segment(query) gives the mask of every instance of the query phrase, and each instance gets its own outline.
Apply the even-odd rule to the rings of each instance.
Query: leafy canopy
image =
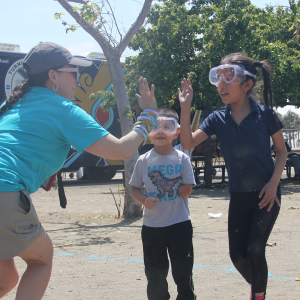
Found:
[[[288,102],[300,107],[300,92],[298,83],[300,79],[300,50],[295,31],[299,17],[299,2],[290,0],[290,8],[279,6],[275,7],[267,6],[264,10],[251,4],[250,0],[216,0],[212,1],[194,0],[191,1],[162,1],[152,7],[146,26],[142,27],[129,45],[134,50],[140,50],[139,55],[126,59],[126,83],[131,101],[135,103],[134,93],[137,89],[136,83],[139,76],[145,76],[149,82],[155,84],[156,90],[156,97],[159,105],[172,105],[177,97],[177,89],[185,76],[191,79],[194,91],[194,102],[197,107],[202,107],[207,103],[213,106],[220,104],[220,98],[215,87],[210,84],[208,80],[209,68],[218,65],[222,57],[234,52],[242,52],[256,60],[268,60],[273,69],[272,76],[272,82],[275,102],[282,107]],[[262,85],[259,78],[256,91],[258,96],[262,93]]]

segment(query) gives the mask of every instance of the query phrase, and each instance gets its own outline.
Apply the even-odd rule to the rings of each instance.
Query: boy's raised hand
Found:
[[[157,110],[157,105],[156,100],[154,95],[155,87],[152,83],[151,88],[151,92],[149,89],[148,83],[146,78],[140,77],[139,82],[139,87],[140,95],[136,94],[137,99],[140,107],[142,110],[149,109]]]
[[[193,90],[191,84],[190,79],[186,79],[185,77],[181,83],[181,91],[179,87],[178,89],[178,93],[179,101],[181,106],[190,105],[192,105],[191,104],[193,97]]]
[[[158,200],[155,198],[151,197],[147,197],[145,200],[144,206],[146,207],[144,208],[151,210],[156,203],[158,203]]]

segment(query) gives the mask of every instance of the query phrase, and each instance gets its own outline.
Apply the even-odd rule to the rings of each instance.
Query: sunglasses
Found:
[[[64,67],[62,68],[56,69],[56,71],[67,72],[73,73],[74,76],[77,81],[78,79],[78,74],[79,72],[78,67]]]

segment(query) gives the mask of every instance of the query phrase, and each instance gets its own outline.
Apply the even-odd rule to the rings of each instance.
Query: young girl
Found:
[[[208,116],[198,130],[192,134],[190,128],[190,109],[193,96],[193,91],[189,79],[182,80],[182,90],[178,89],[181,108],[181,143],[184,149],[191,149],[206,139],[210,135],[216,134],[220,144],[228,172],[230,199],[228,227],[230,256],[233,263],[236,268],[251,286],[251,299],[265,299],[268,274],[268,269],[265,256],[265,246],[279,212],[280,202],[280,178],[286,162],[287,154],[281,129],[283,125],[272,109],[272,93],[269,68],[266,62],[254,61],[241,53],[234,53],[222,58],[220,66],[210,69],[209,78],[210,82],[215,85],[222,100],[227,105],[225,111],[215,111]],[[264,82],[264,105],[258,104],[249,96],[255,84],[257,68],[262,70]],[[270,137],[272,138],[277,154],[276,160],[274,165],[270,151]]]

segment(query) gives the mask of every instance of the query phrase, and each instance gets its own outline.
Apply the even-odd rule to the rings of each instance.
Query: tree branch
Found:
[[[97,41],[100,45],[103,51],[105,56],[107,56],[108,51],[112,51],[113,47],[110,43],[110,39],[111,37],[107,36],[94,28],[87,22],[81,18],[79,12],[73,11],[73,7],[67,2],[73,2],[85,4],[89,1],[81,0],[57,0],[70,15],[74,18],[77,23]],[[143,24],[150,10],[153,0],[145,0],[143,7],[137,19],[132,25],[124,37],[116,48],[117,52],[114,52],[120,57],[130,42],[133,37],[139,29]],[[116,21],[113,14],[114,22],[117,27]]]
[[[132,25],[128,32],[126,34],[123,40],[122,39],[118,47],[118,52],[120,56],[124,51],[136,33],[140,28],[143,24],[150,10],[153,0],[145,0],[143,7],[137,19]]]
[[[78,12],[74,11],[73,12],[73,8],[68,2],[68,0],[57,0],[62,6],[75,20],[75,21],[99,43],[104,53],[112,50],[113,49],[106,37],[100,32],[97,30],[91,27],[91,25],[81,18]]]
[[[121,35],[121,41],[122,39],[122,35],[119,29],[117,22],[115,18],[115,16],[113,12],[112,8],[109,1],[107,0],[107,2],[110,8],[112,16],[114,20],[115,24],[117,28],[117,32],[118,30],[120,37]]]
[[[67,0],[68,2],[72,2],[82,4],[84,5],[88,3],[88,0]],[[59,0],[54,0],[57,1]]]

